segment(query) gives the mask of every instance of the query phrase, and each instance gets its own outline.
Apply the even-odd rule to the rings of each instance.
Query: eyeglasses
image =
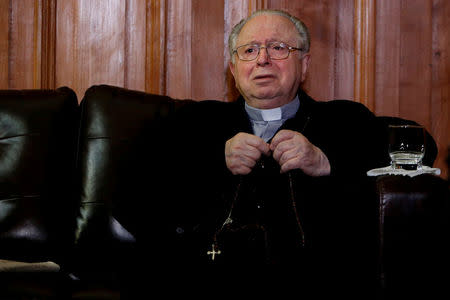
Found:
[[[280,42],[271,42],[265,46],[254,44],[246,44],[238,47],[232,52],[237,54],[238,58],[243,61],[251,61],[257,58],[260,52],[261,48],[265,48],[270,59],[279,60],[288,58],[290,52],[298,50],[303,52],[304,48],[298,48],[289,46],[284,43]]]

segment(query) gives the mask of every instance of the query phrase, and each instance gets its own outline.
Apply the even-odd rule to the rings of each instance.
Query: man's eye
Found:
[[[247,48],[245,51],[245,53],[250,54],[254,52],[255,50],[255,48]]]
[[[275,45],[277,46],[272,46],[272,48],[273,50],[280,51],[284,50],[284,47],[279,45]]]

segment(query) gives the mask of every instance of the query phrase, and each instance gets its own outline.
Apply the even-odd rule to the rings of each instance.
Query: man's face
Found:
[[[294,51],[290,53],[287,59],[279,60],[270,59],[265,48],[263,48],[256,59],[252,61],[241,61],[235,54],[235,64],[230,63],[230,68],[235,80],[237,87],[249,105],[257,108],[266,109],[278,107],[290,102],[295,98],[300,83],[304,80],[309,61],[309,54],[303,54],[303,58],[299,59],[302,54],[300,51]],[[266,45],[270,42],[278,41],[294,47],[299,47],[298,42],[298,35],[295,27],[290,20],[282,16],[274,15],[261,15],[253,18],[243,27],[237,39],[236,47],[247,44],[253,44]]]

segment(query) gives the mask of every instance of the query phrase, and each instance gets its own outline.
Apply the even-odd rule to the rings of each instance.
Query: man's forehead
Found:
[[[282,40],[289,43],[289,40],[295,41],[296,35],[296,29],[294,25],[290,20],[285,17],[277,15],[271,15],[262,15],[256,16],[247,22],[242,29],[238,37],[238,41],[241,42],[251,43],[254,42],[268,42],[278,40]]]

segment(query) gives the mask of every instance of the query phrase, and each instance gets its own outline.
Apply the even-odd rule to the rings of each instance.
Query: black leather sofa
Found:
[[[126,268],[135,251],[135,238],[115,217],[116,209],[129,193],[128,178],[135,167],[129,163],[135,154],[143,133],[158,119],[168,115],[178,102],[167,98],[108,86],[97,86],[88,90],[79,106],[75,93],[67,87],[52,90],[0,91],[0,259],[23,262],[55,262],[60,268],[58,272],[42,267],[39,273],[30,266],[21,266],[20,272],[15,272],[14,268],[0,274],[1,293],[5,293],[6,297],[33,297],[78,298],[97,296],[118,298],[121,290],[119,273]]]
[[[69,88],[65,87],[54,90],[16,90],[0,91],[0,260],[14,262],[11,267],[0,273],[0,299],[117,299],[121,298],[122,285],[129,277],[137,253],[136,228],[127,228],[127,216],[122,209],[133,195],[130,176],[135,170],[139,147],[161,120],[165,120],[181,105],[189,105],[189,100],[180,101],[161,96],[104,85],[89,88],[79,106],[75,93]],[[447,263],[446,243],[450,240],[450,210],[448,182],[433,175],[421,175],[413,178],[398,176],[381,176],[373,179],[373,195],[379,198],[380,205],[379,256],[381,296],[386,299],[410,287],[410,283],[431,278],[421,274],[433,274]],[[424,163],[431,166],[437,154],[435,142],[429,138],[430,146]],[[32,263],[49,261],[56,263],[42,266]],[[386,122],[401,122],[401,119],[384,118]],[[15,262],[31,263],[18,266]]]

